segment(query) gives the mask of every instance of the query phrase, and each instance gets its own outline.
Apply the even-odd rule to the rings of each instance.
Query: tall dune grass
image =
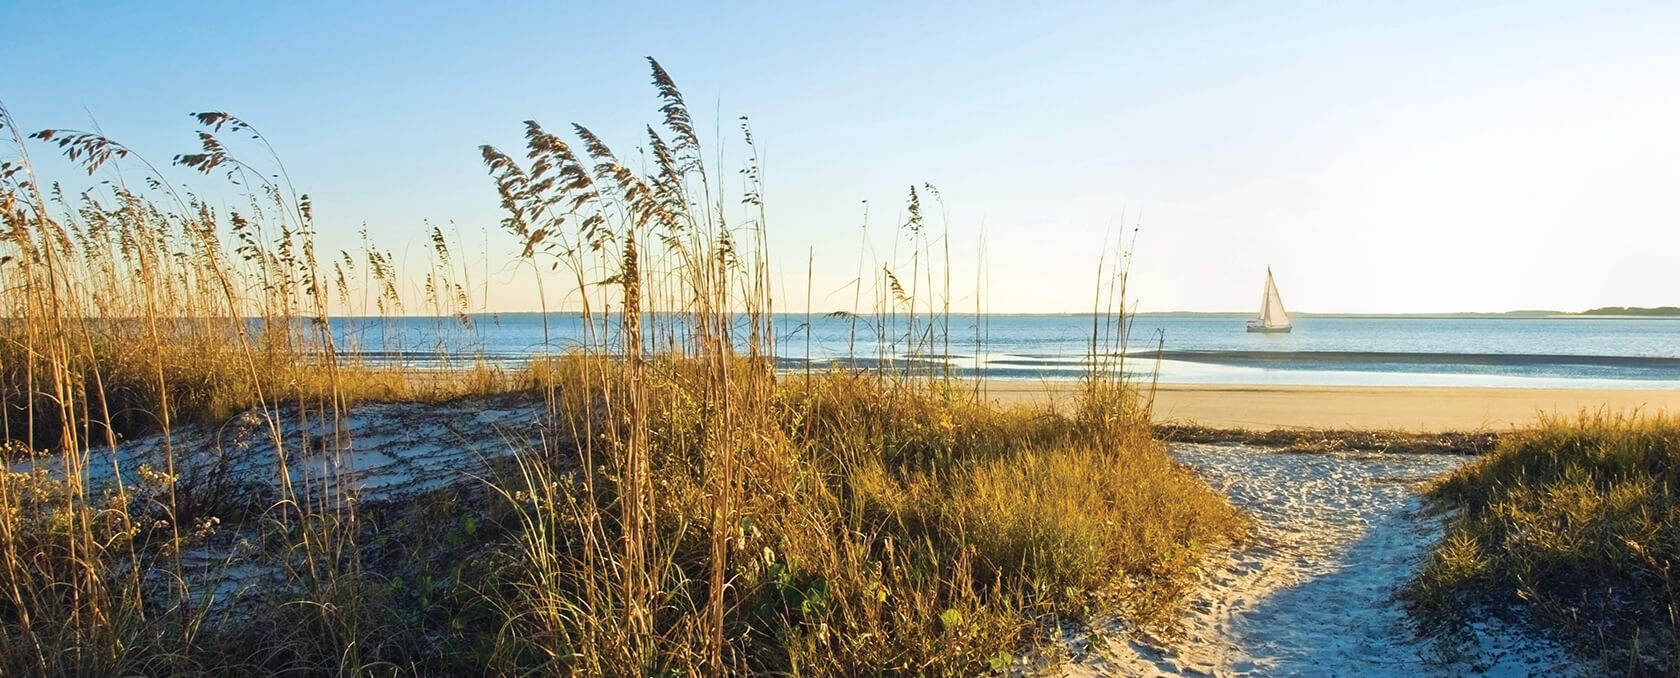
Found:
[[[349,449],[337,423],[351,402],[371,398],[444,398],[473,380],[424,380],[347,361],[328,328],[330,296],[352,297],[344,282],[361,277],[389,291],[397,284],[387,255],[371,249],[330,262],[317,257],[311,201],[290,189],[282,166],[256,167],[235,157],[222,137],[232,135],[265,152],[268,143],[245,122],[223,113],[198,113],[200,152],[175,156],[175,164],[230,181],[247,206],[219,212],[121,143],[87,131],[45,130],[26,135],[6,109],[0,107],[0,131],[10,137],[13,152],[0,163],[0,432],[8,465],[32,459],[59,472],[0,474],[0,620],[0,673],[23,675],[174,673],[197,671],[209,620],[201,591],[191,591],[179,557],[206,525],[244,520],[279,535],[292,557],[287,566],[301,590],[317,593],[342,589],[357,573],[354,506],[292,486],[292,479],[312,480],[295,460]],[[111,452],[127,439],[156,433],[166,441],[183,424],[221,423],[240,411],[250,413],[272,441],[281,493],[247,515],[211,515],[229,503],[182,482],[206,470],[176,467],[188,450],[167,450],[160,466],[141,469],[139,485],[89,486],[90,464],[110,464]],[[56,149],[100,182],[77,194],[35,175],[30,147]],[[311,430],[310,422],[326,422],[324,439],[287,437],[282,430]]]
[[[358,254],[317,255],[309,199],[294,192],[263,137],[225,113],[199,114],[201,151],[175,157],[177,164],[244,186],[249,209],[214,211],[116,142],[94,134],[54,130],[33,134],[94,174],[124,161],[147,171],[142,182],[65,197],[33,176],[25,137],[0,109],[18,154],[2,168],[0,395],[8,460],[35,457],[60,472],[6,473],[0,481],[0,674],[272,674],[725,675],[964,675],[1001,666],[1055,620],[1111,612],[1141,621],[1165,619],[1201,556],[1241,533],[1243,519],[1215,493],[1170,461],[1148,427],[1148,403],[1099,355],[1124,341],[1124,264],[1098,284],[1091,371],[1076,412],[994,409],[946,370],[920,369],[916,358],[949,354],[949,241],[923,220],[922,200],[938,191],[912,188],[893,257],[857,280],[860,309],[885,348],[876,368],[778,373],[766,216],[755,143],[743,119],[741,169],[728,172],[703,155],[700,135],[672,78],[650,59],[661,119],[638,143],[643,156],[628,162],[585,126],[560,136],[529,120],[519,154],[481,147],[520,265],[560,276],[535,278],[543,307],[576,310],[586,329],[577,346],[519,370],[437,378],[368,366],[328,331],[334,305],[385,315],[407,311],[392,258],[367,240]],[[347,421],[356,402],[518,390],[547,404],[542,446],[489,471],[485,485],[446,488],[401,505],[362,505],[290,483],[299,460],[344,454],[354,444]],[[87,486],[82,470],[130,437],[228,421],[271,438],[279,491],[238,500],[205,496],[169,453],[167,467],[140,469],[137,486]],[[220,605],[181,561],[219,528],[253,540],[279,579],[242,605]],[[469,324],[471,277],[435,228],[420,308]],[[234,136],[277,166],[257,168],[235,157],[223,136]]]
[[[961,674],[999,664],[1041,621],[1120,607],[1147,617],[1174,601],[1190,567],[1213,545],[1234,537],[1242,523],[1222,499],[1171,463],[1149,435],[1146,406],[1098,360],[1078,416],[995,411],[941,370],[916,370],[917,356],[947,353],[949,291],[921,204],[932,188],[912,189],[897,242],[909,244],[874,277],[873,323],[880,347],[900,346],[900,355],[879,355],[875,373],[839,371],[782,381],[766,359],[775,354],[765,273],[766,237],[755,156],[746,159],[745,214],[735,218],[711,177],[681,95],[656,62],[652,68],[670,142],[649,127],[650,174],[636,175],[584,126],[572,125],[582,153],[535,122],[527,122],[525,163],[489,146],[482,150],[524,254],[570,271],[585,316],[617,307],[590,353],[619,359],[582,362],[552,388],[574,449],[551,449],[550,458],[583,460],[575,479],[528,462],[519,484],[504,493],[521,506],[523,576],[500,607],[524,624],[502,636],[504,658],[543,656],[539,668],[598,673]],[[643,316],[669,319],[657,358],[643,354]],[[546,654],[526,646],[530,638],[562,638],[574,652]],[[1098,287],[1116,312],[1125,305],[1121,285]],[[526,608],[545,611],[534,618],[510,614]],[[536,495],[548,509],[525,506]]]

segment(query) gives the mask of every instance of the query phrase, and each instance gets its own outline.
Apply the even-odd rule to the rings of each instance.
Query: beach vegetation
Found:
[[[1607,670],[1623,675],[1671,675],[1680,665],[1680,596],[1675,589],[1675,568],[1680,556],[1680,420],[1664,415],[1590,412],[1573,419],[1549,419],[1535,430],[1503,436],[1495,450],[1434,484],[1427,493],[1433,504],[1449,513],[1448,530],[1408,589],[1408,598],[1432,630],[1448,633],[1487,614],[1528,618],[1571,642],[1586,658],[1602,661]]]
[[[926,356],[949,355],[949,249],[931,185],[910,188],[893,258],[859,271],[856,316],[884,349],[867,368],[778,369],[791,328],[775,327],[762,179],[750,127],[741,120],[741,167],[728,172],[703,156],[700,133],[669,73],[649,60],[661,119],[638,143],[644,157],[627,163],[587,127],[572,124],[564,137],[528,120],[520,153],[481,148],[519,265],[556,276],[534,278],[542,304],[581,316],[584,337],[517,367],[442,353],[435,368],[415,369],[370,358],[387,350],[333,332],[336,317],[422,314],[464,329],[473,323],[470,275],[455,245],[436,227],[423,272],[405,271],[365,235],[359,251],[320,252],[311,200],[295,190],[264,136],[229,113],[198,113],[199,149],[172,159],[238,198],[210,204],[123,144],[90,131],[24,131],[0,108],[13,151],[0,166],[0,441],[0,675],[724,675],[966,675],[1003,668],[1058,621],[1110,614],[1138,623],[1165,623],[1206,555],[1244,533],[1244,518],[1190,471],[1173,463],[1151,432],[1147,394],[1096,358],[1072,409],[997,408]],[[469,479],[387,499],[345,488],[373,441],[357,438],[370,403],[409,403],[419,412],[488,411],[485,398],[536,405],[541,417],[529,436],[486,424],[470,433],[506,441]],[[1104,268],[1093,309],[1092,354],[1115,355],[1125,336],[1124,260]],[[78,194],[35,175],[29,149],[52,149],[103,182]]]

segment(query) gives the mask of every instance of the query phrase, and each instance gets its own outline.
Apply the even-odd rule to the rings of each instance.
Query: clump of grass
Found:
[[[755,448],[741,460],[742,487],[730,526],[725,609],[727,672],[816,675],[965,674],[1001,664],[1048,622],[1114,612],[1136,622],[1161,622],[1193,581],[1192,568],[1213,549],[1240,537],[1246,523],[1219,495],[1171,460],[1136,416],[1085,419],[1036,410],[995,410],[944,390],[940,381],[893,384],[869,374],[835,370],[780,384],[774,392],[775,427],[755,431]],[[680,364],[655,363],[650,398],[651,483],[659,489],[649,553],[662,554],[656,585],[669,612],[653,614],[656,654],[643,658],[593,648],[631,648],[612,596],[591,597],[589,586],[609,587],[618,562],[607,548],[624,535],[611,507],[625,499],[609,477],[592,500],[582,479],[529,459],[502,492],[517,514],[513,554],[492,596],[507,622],[494,655],[503,669],[618,673],[639,666],[675,670],[705,666],[705,576],[712,564],[707,535],[711,501],[704,476],[703,411]],[[560,392],[587,392],[583,383],[556,382]],[[1118,408],[1094,403],[1086,413]]]
[[[1584,412],[1577,420],[1549,420],[1533,431],[1508,436],[1493,452],[1438,482],[1427,494],[1438,506],[1455,510],[1446,535],[1409,589],[1410,600],[1439,628],[1450,628],[1467,611],[1496,613],[1516,606],[1528,609],[1592,657],[1599,657],[1618,672],[1668,674],[1680,667],[1680,602],[1672,573],[1680,557],[1680,422],[1671,416]]]

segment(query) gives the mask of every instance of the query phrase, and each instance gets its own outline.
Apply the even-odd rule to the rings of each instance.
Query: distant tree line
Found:
[[[1680,316],[1680,307],[1672,306],[1644,307],[1607,306],[1584,311],[1580,315],[1606,315],[1629,316]]]

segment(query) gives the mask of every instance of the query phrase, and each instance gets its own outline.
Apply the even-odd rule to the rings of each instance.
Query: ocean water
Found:
[[[1111,356],[1124,348],[1126,371],[1170,383],[1480,386],[1680,389],[1680,318],[1581,317],[1461,317],[1296,316],[1291,334],[1246,333],[1244,314],[1141,314],[1128,318],[1123,333],[1111,318],[1094,323],[1090,314],[953,314],[947,318],[890,318],[780,314],[773,319],[776,354],[784,370],[844,364],[867,368],[888,364],[900,369],[948,369],[958,376],[1009,379],[1073,379],[1089,370],[1094,333],[1099,354]],[[588,332],[577,313],[552,313],[545,319],[539,314],[474,315],[469,328],[456,318],[337,318],[332,322],[339,342],[361,352],[364,359],[427,366],[444,360],[485,359],[514,365],[537,354],[561,352],[584,344]],[[682,340],[683,324],[668,317],[646,319],[649,351]],[[610,339],[617,329],[609,323],[595,332]]]

